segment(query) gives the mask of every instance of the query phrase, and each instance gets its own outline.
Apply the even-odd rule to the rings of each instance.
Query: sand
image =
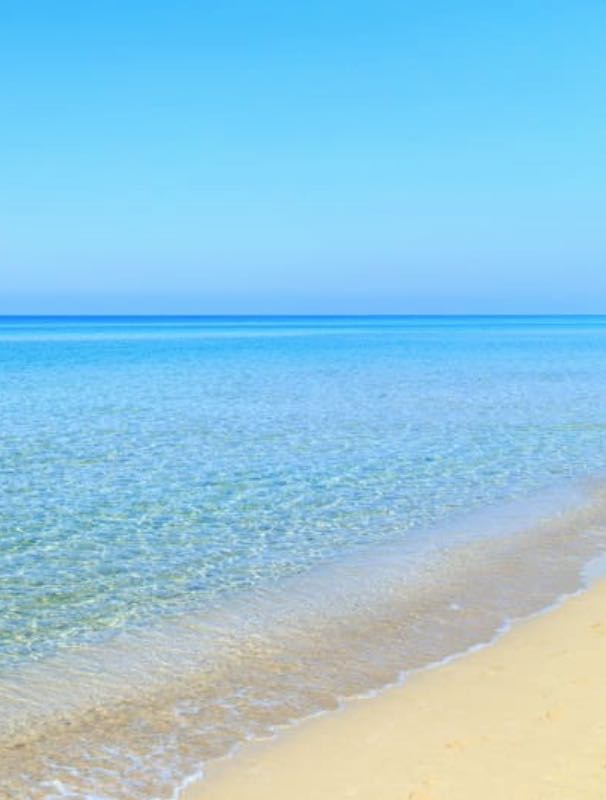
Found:
[[[569,599],[561,607],[517,625],[494,644],[446,664],[414,675],[402,686],[390,689],[375,698],[351,701],[343,710],[305,721],[267,743],[247,746],[235,757],[213,767],[206,780],[189,788],[187,800],[446,800],[606,800],[606,581],[579,596]]]

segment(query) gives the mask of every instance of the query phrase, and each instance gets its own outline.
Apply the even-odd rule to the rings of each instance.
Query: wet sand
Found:
[[[518,624],[494,644],[439,667],[414,674],[403,686],[390,689],[373,698],[350,702],[343,710],[311,719],[279,735],[274,741],[244,747],[233,759],[227,759],[210,769],[206,780],[188,788],[183,800],[477,800],[605,800],[606,788],[606,580],[554,610]]]

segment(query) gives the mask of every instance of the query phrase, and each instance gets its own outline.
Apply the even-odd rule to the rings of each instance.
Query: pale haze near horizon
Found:
[[[203,2],[25,2],[4,4],[0,29],[0,57],[3,113],[0,134],[0,314],[171,313],[592,313],[606,309],[606,155],[606,7],[598,2],[456,3],[231,3],[228,8]]]

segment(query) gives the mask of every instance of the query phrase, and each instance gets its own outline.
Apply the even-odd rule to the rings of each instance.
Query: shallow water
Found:
[[[75,797],[142,798],[169,797],[180,779],[247,736],[265,734],[276,725],[334,705],[340,697],[381,686],[401,673],[491,636],[508,617],[531,612],[578,585],[584,562],[601,549],[606,513],[602,485],[606,423],[606,318],[0,319],[0,706],[4,723],[0,738],[0,796],[30,798]]]

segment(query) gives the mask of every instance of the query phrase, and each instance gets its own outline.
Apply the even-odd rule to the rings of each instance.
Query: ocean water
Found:
[[[606,317],[416,317],[218,318],[0,318],[0,769],[0,798],[166,798],[176,796],[180,782],[248,737],[266,735],[280,725],[335,706],[342,698],[382,687],[408,671],[490,638],[508,619],[536,610],[578,587],[585,563],[603,549],[606,526]]]

